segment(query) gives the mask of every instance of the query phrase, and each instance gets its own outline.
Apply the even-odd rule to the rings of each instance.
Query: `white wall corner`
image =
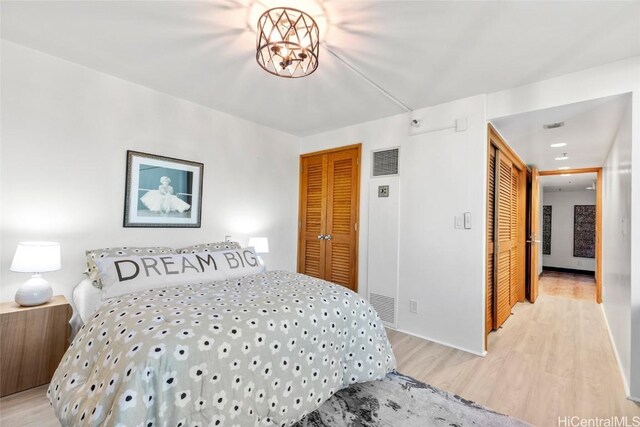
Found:
[[[599,303],[602,313],[602,314],[606,327],[609,337],[610,342],[616,361],[623,384],[626,396],[630,399],[636,400],[630,397],[630,390],[629,383],[627,379],[626,375],[622,367],[623,366],[620,357],[609,323],[607,317],[606,312],[603,305]]]

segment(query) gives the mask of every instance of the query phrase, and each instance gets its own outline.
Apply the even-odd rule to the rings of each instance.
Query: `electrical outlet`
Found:
[[[418,313],[418,301],[416,300],[410,300],[410,312],[413,313]]]
[[[460,229],[464,228],[464,220],[463,216],[455,216],[454,219],[454,228],[456,229]]]
[[[378,197],[389,197],[389,185],[380,185],[382,186],[378,186]]]

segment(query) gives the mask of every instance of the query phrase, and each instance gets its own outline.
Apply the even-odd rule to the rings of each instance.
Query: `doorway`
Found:
[[[609,289],[620,289],[623,282],[628,290],[629,255],[629,209],[630,180],[628,176],[629,152],[631,121],[631,98],[628,93],[515,114],[492,119],[492,124],[518,155],[527,162],[527,246],[525,296],[534,304],[514,306],[515,318],[506,323],[518,323],[519,312],[540,310],[540,305],[562,302],[567,304],[567,310],[587,302],[584,298],[565,298],[560,287],[581,286],[580,281],[591,281],[588,301],[602,303],[607,316],[616,319],[628,316],[628,307],[617,303]],[[588,270],[593,262],[593,276],[556,277],[551,274],[541,275],[544,265],[564,268],[568,266],[549,262],[549,256],[542,253],[545,240],[543,221],[545,216],[544,206],[551,204],[540,191],[549,179],[577,180],[590,174],[596,178],[582,186],[582,191],[588,188],[597,201],[571,201],[567,214],[570,218],[564,237],[554,230],[551,237],[552,244],[564,238],[570,257],[575,263],[571,269]],[[594,230],[591,247],[594,254],[574,253],[575,216],[584,216],[585,212],[574,212],[580,205],[586,205],[587,216],[595,217],[590,226]],[[559,213],[554,205],[551,214],[554,218]],[[548,293],[549,286],[556,286],[555,293]],[[605,282],[607,286],[606,302],[603,295]],[[608,220],[605,225],[603,218],[605,209]],[[608,264],[606,271],[601,267]],[[582,241],[581,250],[585,249]]]
[[[538,275],[548,271],[573,274],[585,274],[592,270],[595,283],[595,302],[602,303],[602,167],[586,168],[540,171],[541,184],[537,190],[541,196],[541,205],[532,207],[540,212],[541,243],[537,255],[541,261]]]
[[[298,252],[298,272],[342,285],[356,292],[358,287],[358,235],[360,188],[360,170],[361,144],[306,154],[300,156],[300,178]]]

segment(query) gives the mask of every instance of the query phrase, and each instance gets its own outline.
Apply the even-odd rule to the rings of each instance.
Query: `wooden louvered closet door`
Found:
[[[498,153],[496,164],[497,168],[496,181],[496,225],[497,251],[495,271],[496,277],[495,295],[494,296],[495,312],[494,327],[498,328],[510,315],[511,307],[510,301],[512,274],[511,262],[512,258],[512,221],[511,216],[512,206],[512,161]]]
[[[519,213],[519,172],[516,168],[512,166],[510,183],[511,187],[510,214],[511,225],[510,226],[510,239],[509,243],[510,247],[510,277],[509,304],[510,308],[514,306],[518,300],[518,285],[520,280],[518,264],[520,257],[518,241],[519,233],[518,225],[521,220]]]
[[[356,291],[357,287],[357,252],[358,234],[357,230],[359,209],[360,145],[344,149],[334,150],[311,155],[301,156],[300,203],[300,224],[298,260],[298,271],[302,273],[342,285]]]
[[[486,293],[486,325],[485,330],[487,334],[494,329],[494,280],[494,269],[495,225],[495,206],[496,199],[495,195],[496,189],[495,185],[496,179],[495,175],[496,171],[496,150],[494,146],[490,145],[489,157],[488,186],[488,195],[487,202],[488,206],[487,213],[487,270]]]
[[[353,149],[329,154],[328,155],[327,169],[328,173],[327,192],[327,221],[326,234],[331,237],[326,241],[326,269],[325,276],[326,280],[343,285],[355,291],[357,289],[356,282],[356,257],[358,189],[359,170],[358,166],[359,150]]]
[[[490,124],[489,126],[489,140],[487,194],[487,251],[486,316],[485,330],[487,334],[492,330],[499,328],[511,314],[512,307],[518,302],[523,302],[525,294],[525,265],[526,255],[525,251],[526,215],[526,173],[527,167]]]
[[[325,235],[327,189],[326,182],[326,156],[315,156],[301,158],[300,201],[300,228],[298,255],[298,271],[313,277],[325,278],[325,240],[318,237]]]

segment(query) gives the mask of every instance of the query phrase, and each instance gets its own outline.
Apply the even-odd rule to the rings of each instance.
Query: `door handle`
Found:
[[[318,235],[317,238],[319,240],[321,240],[325,238],[325,236],[323,235]]]
[[[325,235],[324,238],[326,240],[332,240],[332,236],[330,235]]]

